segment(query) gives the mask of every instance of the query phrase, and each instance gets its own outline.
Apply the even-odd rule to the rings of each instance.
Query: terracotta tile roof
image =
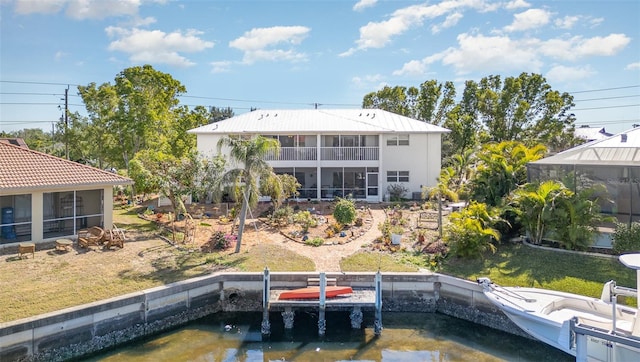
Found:
[[[63,159],[36,151],[6,143],[0,142],[0,194],[9,191],[66,187],[70,188],[88,186],[126,185],[134,183],[131,179],[106,171]]]

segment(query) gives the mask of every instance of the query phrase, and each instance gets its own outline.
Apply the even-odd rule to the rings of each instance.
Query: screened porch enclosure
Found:
[[[76,235],[77,231],[95,226],[101,227],[104,225],[103,204],[103,197],[104,191],[101,189],[97,190],[71,191],[43,193],[43,239],[72,235]]]
[[[0,208],[1,214],[0,223],[0,244],[27,241],[32,240],[32,198],[30,194],[23,194],[19,195],[0,196]]]
[[[600,184],[605,186],[607,192],[603,195],[598,195],[601,212],[613,216],[621,223],[640,222],[640,166],[592,165],[541,164],[528,164],[529,180],[533,182],[550,180],[565,181],[567,187],[575,186],[574,191]]]
[[[368,197],[378,197],[379,193],[379,176],[377,167],[329,167],[321,168],[319,176],[316,168],[309,168],[301,167],[299,168],[274,168],[275,174],[288,174],[293,175],[301,186],[298,190],[300,199],[333,199],[339,197],[349,197],[355,199],[365,199]]]

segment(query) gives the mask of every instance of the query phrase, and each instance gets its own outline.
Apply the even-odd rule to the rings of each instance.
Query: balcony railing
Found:
[[[353,160],[372,161],[379,160],[379,147],[320,147],[321,156],[321,160],[325,160],[348,161]],[[303,161],[314,161],[318,159],[316,147],[281,147],[278,156],[274,151],[265,156],[265,160],[270,161],[294,161],[298,160]]]
[[[332,160],[343,161],[356,160],[365,160],[363,161],[371,160],[371,161],[379,159],[379,147],[321,147],[321,154],[322,160]]]
[[[317,160],[317,147],[281,147],[280,150],[279,155],[276,156],[275,152],[271,152],[265,156],[265,160],[270,161],[278,160],[283,161],[297,160],[308,161],[312,161]]]

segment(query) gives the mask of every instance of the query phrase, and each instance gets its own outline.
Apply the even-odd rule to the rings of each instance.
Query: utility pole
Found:
[[[65,89],[65,93],[64,102],[65,100],[64,112],[65,132],[64,131],[65,143],[65,149],[66,159],[69,160],[69,156],[68,137],[68,94],[69,86]]]

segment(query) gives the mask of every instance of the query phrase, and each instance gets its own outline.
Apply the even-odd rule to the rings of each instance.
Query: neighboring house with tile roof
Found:
[[[79,230],[95,226],[99,226],[108,229],[112,228],[113,187],[117,185],[129,185],[134,182],[128,178],[112,173],[5,142],[0,142],[0,244],[8,244],[27,241],[36,242],[49,241],[59,238],[76,236]]]
[[[450,130],[379,109],[310,109],[306,110],[256,110],[188,131],[197,135],[197,149],[202,154],[210,158],[218,153],[217,146],[219,139],[229,135],[263,136],[277,139],[281,146],[279,154],[268,155],[267,160],[277,174],[289,174],[295,176],[300,185],[300,199],[330,199],[350,195],[355,199],[376,202],[382,201],[387,196],[387,186],[396,184],[404,186],[408,191],[403,197],[414,198],[419,196],[422,186],[435,186],[441,169],[441,137]],[[228,150],[223,149],[222,154],[228,154]]]

